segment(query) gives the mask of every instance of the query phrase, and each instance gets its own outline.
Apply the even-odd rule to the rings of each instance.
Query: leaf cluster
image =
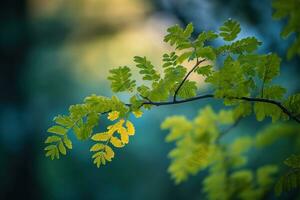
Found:
[[[299,0],[273,0],[273,1],[272,5],[274,10],[273,17],[274,18],[279,20],[280,19],[285,19],[287,22],[280,35],[284,38],[290,37],[294,32],[295,37],[296,36],[293,41],[288,50],[287,55],[288,59],[290,59],[297,55],[299,56],[300,54],[300,36],[299,38],[300,31],[300,27],[299,20],[300,22],[299,5]]]
[[[294,155],[294,154],[290,156],[284,161],[284,163],[289,169],[287,172],[280,177],[275,186],[275,191],[277,196],[281,195],[283,191],[284,192],[288,192],[292,190],[300,187],[300,155]]]

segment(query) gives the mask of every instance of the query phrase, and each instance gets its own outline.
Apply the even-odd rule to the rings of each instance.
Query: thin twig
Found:
[[[152,102],[149,98],[142,95],[140,95],[141,97],[149,102]]]
[[[198,60],[198,59],[197,57],[197,61],[196,63],[193,67],[186,75],[179,85],[175,91],[173,98],[173,102],[177,102],[176,97],[177,99],[177,95],[179,91],[183,85],[184,83],[190,75],[200,64],[206,60],[207,59]]]

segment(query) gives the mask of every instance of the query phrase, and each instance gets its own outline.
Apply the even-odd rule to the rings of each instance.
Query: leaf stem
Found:
[[[175,91],[173,98],[173,102],[177,102],[177,95],[179,91],[183,85],[186,80],[187,80],[190,75],[202,62],[206,61],[206,59],[198,60],[198,59],[197,57],[197,61],[196,63],[193,67],[186,75],[179,85]]]

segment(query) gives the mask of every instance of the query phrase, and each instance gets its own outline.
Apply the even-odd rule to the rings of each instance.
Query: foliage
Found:
[[[281,176],[277,182],[275,187],[275,191],[278,196],[284,191],[288,192],[289,191],[293,189],[298,188],[300,187],[300,155],[290,155],[284,162],[284,164],[290,169],[285,174]]]
[[[111,76],[108,77],[109,80],[111,80],[111,87],[113,92],[119,92],[128,91],[132,91],[135,86],[135,80],[130,80],[131,75],[130,70],[131,69],[125,66],[123,67],[118,67],[120,68],[110,70]]]
[[[208,169],[209,173],[205,178],[203,182],[203,190],[206,195],[207,199],[218,199],[222,200],[231,199],[264,199],[267,194],[272,191],[278,175],[279,169],[277,165],[273,164],[265,164],[254,169],[247,168],[248,154],[255,149],[259,151],[263,148],[271,145],[285,137],[296,141],[294,145],[299,146],[295,139],[299,138],[298,134],[300,127],[294,124],[273,124],[266,127],[254,137],[246,135],[236,138],[232,143],[228,144],[220,142],[220,137],[227,132],[223,125],[231,127],[234,123],[234,110],[222,110],[218,113],[214,112],[208,105],[205,109],[201,109],[197,117],[191,121],[182,116],[176,116],[168,117],[162,124],[162,128],[170,130],[170,132],[166,137],[166,142],[175,142],[175,147],[170,151],[169,156],[171,163],[168,170],[174,180],[178,184],[186,180],[190,175],[194,175],[201,171]],[[297,175],[290,172],[276,183],[276,190],[287,190],[299,185]],[[286,165],[298,170],[300,164],[300,156],[293,156],[285,161]],[[288,182],[287,178],[293,178],[293,183]]]
[[[230,106],[230,110],[222,110],[217,113],[208,106],[204,108],[194,120],[190,121],[183,116],[168,117],[162,125],[162,128],[172,130],[166,138],[166,142],[175,142],[175,148],[168,154],[172,161],[168,170],[177,184],[209,166],[209,174],[204,181],[204,189],[209,199],[232,199],[234,195],[242,199],[259,199],[268,191],[274,182],[273,175],[279,170],[273,165],[265,165],[255,169],[236,169],[248,163],[245,154],[249,149],[273,141],[265,138],[272,137],[268,131],[258,135],[256,138],[247,136],[239,138],[229,145],[219,143],[222,136],[229,131],[231,126],[235,126],[239,120],[253,113],[259,122],[270,116],[273,122],[279,120],[284,121],[290,119],[300,123],[299,94],[285,95],[286,89],[279,85],[274,84],[273,80],[280,74],[280,64],[281,60],[275,53],[265,54],[259,54],[255,52],[262,43],[254,37],[248,37],[237,39],[240,31],[240,24],[236,21],[229,19],[219,28],[220,32],[204,31],[193,37],[194,31],[193,24],[188,24],[185,29],[177,25],[168,28],[164,41],[174,47],[174,51],[162,55],[162,67],[158,69],[146,57],[134,56],[135,66],[144,81],[139,86],[132,76],[131,68],[125,66],[110,70],[111,88],[113,92],[130,92],[129,104],[122,102],[115,95],[111,98],[94,95],[86,97],[83,103],[70,106],[68,115],[59,115],[53,119],[55,124],[47,130],[51,134],[46,140],[46,155],[53,159],[67,154],[67,150],[72,149],[72,143],[68,135],[71,130],[79,140],[84,141],[89,140],[96,142],[90,149],[95,164],[99,167],[111,161],[115,154],[113,148],[121,148],[129,143],[129,136],[134,135],[135,131],[134,125],[128,120],[130,113],[137,117],[141,117],[144,110],[148,110],[156,106],[176,104],[208,98],[222,99],[225,106]],[[199,89],[195,81],[190,81],[189,76],[193,73],[198,74],[213,91],[212,94],[198,95]],[[98,133],[93,130],[99,126],[99,120],[104,115],[108,115],[106,118],[114,123],[107,127],[105,132]],[[290,125],[281,125],[276,137],[280,138],[284,134],[281,127]],[[223,45],[213,45],[216,39],[224,40]],[[191,69],[187,67],[185,63],[195,63]],[[291,132],[295,131],[291,127]]]
[[[240,32],[241,31],[240,26],[240,24],[236,21],[229,19],[219,28],[220,32],[219,36],[220,35],[225,41],[231,41],[235,39]]]
[[[101,114],[109,112],[108,119],[112,120],[112,121],[120,117],[126,118],[113,125],[108,127],[108,132],[110,136],[107,139],[107,143],[110,142],[113,144],[112,140],[117,140],[112,136],[116,130],[121,136],[121,141],[119,146],[123,146],[129,142],[126,135],[130,135],[134,134],[134,128],[131,122],[127,120],[126,125],[129,130],[121,127],[127,117],[128,109],[118,98],[114,96],[110,99],[106,97],[92,95],[85,98],[84,103],[70,106],[69,111],[69,115],[59,115],[54,118],[55,125],[46,130],[53,135],[47,137],[45,143],[50,145],[45,147],[46,152],[46,156],[50,156],[51,159],[58,158],[62,155],[66,155],[68,149],[72,149],[72,143],[67,134],[72,129],[78,140],[85,140],[90,139],[98,141],[95,133],[93,133],[93,129],[98,125]],[[103,145],[97,144],[92,147],[90,151],[96,151],[105,150],[106,153],[110,152],[109,156],[105,153],[101,158],[97,159],[100,155],[99,151],[96,157],[97,161],[97,166],[100,166],[100,159],[103,165],[105,162],[102,157],[105,156],[104,158],[110,161],[112,157],[113,157],[108,145]],[[94,158],[96,154],[92,157]]]
[[[290,37],[294,32],[295,37],[293,42],[289,48],[287,53],[287,57],[290,59],[296,55],[300,56],[300,36],[299,38],[300,30],[300,25],[299,23],[300,19],[299,8],[300,1],[298,0],[273,0],[273,5],[272,3],[274,10],[273,17],[276,19],[286,19],[287,23],[280,34],[284,38]]]
[[[176,142],[176,147],[169,153],[169,157],[173,160],[168,170],[170,172],[176,183],[179,183],[187,179],[189,175],[196,174],[200,170],[206,167],[209,163],[209,158],[213,156],[215,151],[217,147],[215,143],[219,136],[218,125],[226,124],[230,124],[234,121],[233,116],[231,111],[223,111],[219,113],[214,113],[210,107],[205,107],[194,120],[190,122],[183,116],[176,116],[167,118],[161,125],[162,129],[169,129],[171,130],[170,134],[166,137],[166,142]]]
[[[132,123],[128,120],[120,119],[119,121],[114,124],[107,127],[107,131],[105,132],[99,133],[95,133],[91,138],[92,140],[97,142],[97,143],[93,145],[90,149],[91,152],[97,152],[93,154],[92,158],[94,158],[94,162],[99,168],[101,164],[105,165],[107,161],[111,161],[114,156],[114,152],[113,149],[107,144],[111,143],[111,145],[117,148],[120,148],[129,143],[129,136],[131,136],[135,134],[135,129]],[[113,111],[108,114],[108,119],[112,121],[118,120],[119,116],[119,112],[117,111]],[[124,127],[124,123],[125,125],[127,127]]]

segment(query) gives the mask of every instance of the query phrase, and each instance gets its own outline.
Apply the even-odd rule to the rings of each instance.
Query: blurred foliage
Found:
[[[287,191],[299,186],[299,157],[294,155],[287,159],[285,162],[292,169],[276,182],[280,169],[277,164],[271,163],[267,163],[260,165],[256,165],[254,169],[248,167],[250,154],[255,149],[256,153],[260,153],[262,149],[272,145],[281,140],[293,140],[293,145],[298,152],[300,146],[298,133],[300,129],[300,125],[286,123],[282,124],[278,123],[269,125],[255,135],[247,135],[239,136],[229,144],[221,142],[220,138],[227,133],[228,129],[224,129],[224,125],[231,126],[235,126],[234,121],[234,114],[233,110],[221,110],[218,114],[208,106],[205,109],[201,109],[197,117],[191,121],[182,116],[176,116],[168,117],[162,124],[162,129],[169,129],[170,133],[166,136],[166,142],[175,142],[175,147],[169,154],[171,161],[169,172],[177,184],[187,180],[189,175],[194,175],[209,168],[209,172],[203,180],[203,190],[206,195],[207,199],[265,199],[273,190],[274,185],[276,184],[276,193],[280,194],[282,190]]]
[[[284,162],[284,164],[289,167],[289,171],[285,173],[285,174],[281,176],[275,186],[276,194],[279,195],[284,191],[284,192],[288,192],[294,189],[299,188],[300,184],[300,156],[298,155],[290,155]]]
[[[194,175],[209,165],[216,156],[215,155],[218,150],[217,140],[220,136],[218,126],[232,124],[234,120],[232,111],[221,111],[220,113],[216,113],[209,107],[207,107],[202,110],[196,118],[192,121],[187,120],[184,116],[178,116],[168,117],[161,125],[162,129],[170,129],[171,131],[166,138],[166,142],[176,142],[176,147],[169,153],[169,157],[173,160],[168,170],[177,184],[188,179],[188,175]]]
[[[299,11],[300,7],[300,1],[298,0],[274,0],[272,5],[274,9],[273,17],[276,19],[286,19],[287,23],[283,29],[281,33],[282,38],[286,38],[288,37],[294,33],[294,40],[288,50],[287,55],[288,59],[290,59],[296,55],[300,55],[300,23],[299,25],[300,17]]]

